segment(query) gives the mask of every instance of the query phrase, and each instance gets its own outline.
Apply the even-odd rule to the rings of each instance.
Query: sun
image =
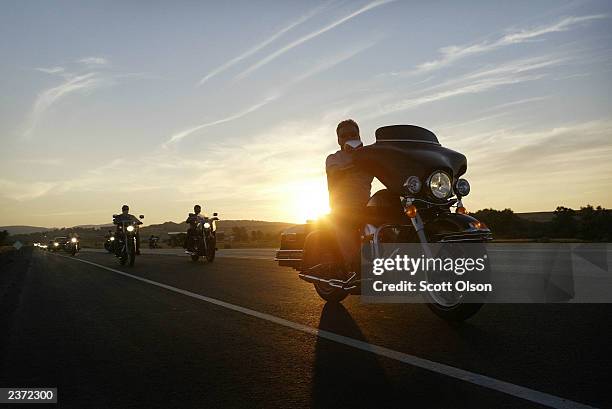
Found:
[[[293,196],[293,204],[292,209],[297,221],[302,222],[309,220],[314,220],[330,212],[327,187],[325,180],[317,178],[318,179],[306,180],[294,185]]]

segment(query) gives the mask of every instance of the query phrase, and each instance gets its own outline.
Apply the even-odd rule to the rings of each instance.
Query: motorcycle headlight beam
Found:
[[[439,171],[435,171],[429,178],[428,184],[431,191],[434,197],[438,199],[445,199],[449,197],[452,193],[452,185],[450,177],[446,173]]]
[[[114,241],[115,239],[115,238],[113,235],[111,238],[110,236],[110,241]]]
[[[127,226],[127,231],[129,232],[133,232],[135,230],[134,226],[130,225],[131,226]]]
[[[59,247],[59,243],[58,242],[54,242],[53,245],[57,247],[58,245]]]
[[[75,238],[71,238],[71,242],[74,243],[78,242],[77,241],[77,239]]]
[[[210,223],[206,222],[203,224],[203,227],[207,229],[211,227]]]

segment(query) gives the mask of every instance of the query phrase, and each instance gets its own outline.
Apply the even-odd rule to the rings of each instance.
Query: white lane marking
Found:
[[[221,251],[216,254],[216,258],[226,258],[245,259],[268,260],[273,260],[275,256],[275,252],[268,255],[254,254],[250,254],[247,252],[241,252],[234,254],[230,253],[226,253],[223,251]],[[158,255],[171,256],[188,257],[190,256],[179,250],[178,251],[168,252],[151,252],[147,251],[142,253],[144,255]],[[107,253],[107,251],[103,249],[93,249],[90,248],[86,249],[82,249],[81,252],[86,253]]]
[[[369,352],[423,369],[457,379],[536,403],[555,408],[570,408],[595,409],[591,406],[573,401],[487,376],[397,351],[384,347],[371,344],[338,334],[297,323],[268,314],[229,303],[216,299],[137,276],[83,259],[70,257],[59,254],[54,255],[92,265],[118,274],[177,293],[254,317],[262,319],[289,328],[352,347],[361,350]]]

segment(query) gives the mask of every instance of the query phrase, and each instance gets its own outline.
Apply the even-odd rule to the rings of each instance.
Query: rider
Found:
[[[344,260],[344,266],[347,272],[355,271],[356,256],[359,249],[359,236],[357,232],[359,225],[359,215],[362,215],[370,195],[373,177],[354,166],[352,151],[361,145],[359,126],[354,120],[348,119],[339,123],[336,130],[340,150],[328,156],[326,160],[326,170],[332,221],[340,250]],[[345,144],[349,141],[353,141],[355,148]]]
[[[119,222],[125,221],[128,222],[133,222],[138,225],[143,224],[138,218],[133,215],[129,214],[129,205],[122,205],[122,213],[115,218],[114,222],[117,226],[116,235],[118,235],[119,231]],[[136,254],[140,256],[140,238],[139,229],[136,229]]]
[[[196,227],[198,223],[204,221],[205,217],[201,215],[201,206],[197,204],[194,207],[194,213],[190,213],[186,221],[184,221],[190,225],[187,231],[187,237],[185,243],[185,248],[189,251],[194,251],[194,245],[196,233]]]

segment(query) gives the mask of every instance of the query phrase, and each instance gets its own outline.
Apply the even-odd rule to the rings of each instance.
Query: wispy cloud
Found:
[[[510,61],[493,68],[487,68],[466,74],[460,77],[415,93],[411,97],[380,107],[378,111],[371,114],[368,118],[375,118],[383,115],[415,108],[422,105],[439,101],[458,96],[470,94],[477,94],[504,86],[536,80],[546,77],[544,73],[533,72],[567,61],[567,59],[548,56]]]
[[[273,52],[249,67],[245,70],[238,74],[235,78],[239,80],[246,77],[256,70],[269,63],[292,49],[321,35],[368,11],[393,1],[395,0],[376,0],[339,19],[328,25],[318,30],[312,32]]]
[[[198,86],[202,85],[210,79],[225,71],[238,63],[260,51],[292,29],[305,22],[319,13],[328,5],[325,4],[315,8],[287,25],[263,41],[257,44],[238,56],[226,62],[220,66],[214,69],[207,74],[198,82]]]
[[[59,74],[64,72],[65,70],[64,68],[59,66],[54,66],[56,67],[51,67],[47,68],[43,67],[35,68],[35,70],[49,74]]]
[[[76,61],[80,63],[89,66],[102,66],[107,65],[110,63],[109,62],[106,58],[102,57],[90,56],[91,57],[86,57],[78,60]]]
[[[280,98],[287,89],[309,78],[332,68],[353,57],[371,47],[378,41],[376,39],[363,44],[359,45],[343,52],[335,54],[333,57],[318,62],[310,69],[288,81],[284,86],[284,90],[270,96],[246,109],[217,120],[211,121],[195,126],[189,128],[174,134],[161,146],[167,147],[171,144],[176,143],[188,136],[203,129],[239,119],[251,113]]]
[[[163,146],[166,147],[171,144],[179,142],[184,138],[196,132],[209,127],[225,123],[239,119],[261,108],[275,100],[280,96],[277,95],[272,95],[243,110],[220,119],[200,124],[189,128],[174,134],[170,138]]]
[[[507,46],[523,43],[534,40],[547,34],[567,31],[574,26],[596,20],[607,18],[609,16],[602,14],[577,16],[566,17],[555,23],[530,29],[525,29],[508,33],[494,41],[490,42],[486,41],[468,45],[458,46],[455,45],[444,47],[439,50],[442,55],[439,59],[419,64],[414,72],[423,72],[437,69],[469,56],[486,53]]]
[[[479,112],[477,117],[471,119],[458,122],[443,124],[437,127],[438,130],[446,132],[453,129],[462,128],[473,129],[473,125],[482,123],[486,123],[504,117],[509,116],[515,112],[509,108],[517,107],[520,109],[526,107],[535,102],[538,102],[550,99],[552,96],[539,96],[535,97],[525,98],[496,105],[483,110]]]
[[[518,132],[513,135],[513,146],[507,150],[503,158],[497,158],[496,165],[499,169],[511,168],[518,163],[531,163],[531,168],[547,169],[554,164],[565,168],[568,161],[579,159],[583,162],[587,152],[593,152],[600,160],[604,160],[612,168],[607,159],[612,151],[612,144],[610,137],[612,130],[612,120],[595,120],[581,123],[568,124],[538,131],[524,132]],[[576,168],[568,168],[572,172],[581,172]],[[538,161],[538,158],[546,157],[546,161]]]
[[[359,45],[339,53],[336,53],[333,57],[320,61],[314,66],[305,72],[297,76],[288,83],[288,85],[293,85],[332,68],[350,59],[375,45],[379,40],[373,40],[363,44]]]
[[[12,180],[0,179],[0,196],[19,201],[25,201],[35,199],[45,195],[53,189],[58,184],[53,182],[25,182],[21,181],[17,182]]]
[[[19,159],[15,160],[16,163],[27,164],[31,165],[44,166],[58,166],[64,163],[63,159],[57,158],[27,158],[25,159]]]
[[[30,122],[28,127],[24,133],[24,136],[29,136],[35,128],[41,117],[51,106],[67,96],[79,92],[86,92],[102,85],[105,81],[94,72],[82,75],[71,77],[67,79],[60,85],[46,90],[39,94],[32,108],[30,116]]]

